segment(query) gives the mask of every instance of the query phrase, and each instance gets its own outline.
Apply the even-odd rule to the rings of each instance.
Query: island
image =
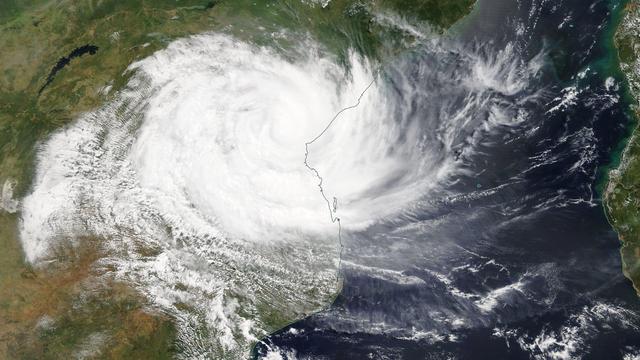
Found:
[[[617,49],[620,67],[627,81],[629,94],[633,99],[633,104],[630,116],[634,122],[633,127],[619,161],[619,165],[609,173],[609,181],[603,196],[605,210],[611,224],[622,242],[621,251],[623,271],[626,277],[632,281],[636,291],[640,294],[640,132],[637,128],[637,120],[640,115],[640,108],[637,104],[640,100],[640,1],[632,0],[627,3],[615,35],[615,45]]]

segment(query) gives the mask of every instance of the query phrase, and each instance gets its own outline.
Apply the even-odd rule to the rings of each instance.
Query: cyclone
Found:
[[[539,62],[521,63],[511,46],[491,54],[462,48],[447,52],[435,41],[388,63],[380,63],[351,52],[345,64],[309,38],[292,47],[256,45],[227,35],[209,33],[173,41],[166,49],[129,66],[130,82],[104,106],[79,117],[76,122],[51,136],[39,149],[38,167],[32,191],[22,202],[21,237],[28,261],[43,265],[59,247],[76,246],[87,238],[98,238],[106,255],[100,265],[113,270],[116,278],[136,284],[152,303],[177,319],[186,357],[201,356],[211,350],[245,357],[247,346],[266,334],[326,306],[339,290],[340,234],[363,230],[381,221],[409,216],[432,192],[463,169],[464,161],[492,130],[522,123],[527,117],[521,105],[536,98],[529,90],[529,80],[539,72]]]

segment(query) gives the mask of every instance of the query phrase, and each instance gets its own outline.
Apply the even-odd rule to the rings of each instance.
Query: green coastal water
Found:
[[[625,7],[616,20],[617,25],[614,40],[616,53],[620,70],[626,81],[625,93],[626,97],[625,102],[632,105],[629,109],[628,135],[621,145],[622,151],[617,152],[613,162],[618,167],[610,172],[610,180],[604,193],[605,209],[609,220],[613,227],[619,235],[622,242],[621,253],[624,273],[634,284],[635,288],[639,292],[640,276],[640,212],[637,205],[640,194],[638,186],[640,182],[640,145],[636,131],[638,111],[637,105],[640,88],[638,86],[638,74],[635,67],[640,56],[637,45],[640,44],[640,37],[636,25],[640,15],[638,8],[639,3],[635,0],[621,3]]]
[[[596,70],[614,77],[617,83],[621,84],[622,92],[621,103],[631,105],[634,101],[634,97],[629,88],[626,79],[625,74],[620,67],[620,59],[616,42],[616,34],[627,12],[625,9],[630,0],[615,0],[610,2],[611,14],[611,20],[603,34],[603,43],[606,50],[607,56],[594,63],[594,67]],[[619,166],[625,148],[636,125],[636,118],[632,108],[628,105],[627,110],[629,121],[627,125],[627,133],[612,152],[610,162],[608,165],[599,169],[598,178],[596,185],[596,190],[598,194],[604,194],[609,180],[609,172]]]
[[[349,67],[348,54],[355,52],[377,65],[412,47],[416,41],[415,29],[434,38],[471,20],[483,21],[468,15],[473,6],[473,0],[383,0],[359,1],[337,0],[327,2],[307,0],[283,1],[211,1],[201,0],[115,1],[39,1],[29,2],[7,1],[0,4],[0,99],[0,189],[2,193],[0,213],[0,331],[0,358],[23,359],[83,356],[106,358],[171,358],[189,352],[181,344],[173,315],[156,310],[146,297],[132,286],[111,276],[113,269],[99,264],[108,254],[99,237],[82,238],[81,246],[60,246],[47,266],[34,267],[25,261],[18,235],[20,212],[16,202],[31,189],[38,146],[54,132],[74,122],[81,115],[113,100],[133,76],[126,70],[132,63],[150,56],[177,39],[205,32],[224,33],[249,44],[270,47],[293,60],[307,49],[299,44],[312,43],[341,65]],[[618,145],[608,166],[599,169],[596,186],[598,194],[603,194],[607,216],[623,242],[622,255],[625,273],[639,288],[640,279],[640,142],[633,132],[637,124],[637,108],[629,107],[628,135]],[[610,1],[611,19],[604,34],[605,55],[591,65],[593,70],[612,77],[625,87],[621,105],[636,104],[640,91],[640,75],[633,71],[640,57],[639,0]],[[257,308],[266,335],[298,320],[317,308],[289,312],[276,306]],[[40,93],[57,62],[88,43],[99,48],[95,54],[72,58]],[[235,353],[214,349],[221,358],[234,358],[246,353],[255,344],[254,340]],[[154,257],[158,250],[151,247],[135,250],[142,256]],[[195,312],[188,303],[176,303],[175,307],[186,313]],[[197,330],[206,340],[209,330],[203,326]],[[333,301],[331,296],[323,301],[326,306]],[[186,285],[179,283],[175,287],[186,289]]]

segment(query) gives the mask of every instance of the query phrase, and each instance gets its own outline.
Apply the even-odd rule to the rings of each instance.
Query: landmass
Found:
[[[635,289],[640,295],[640,133],[637,128],[637,124],[633,124],[633,130],[621,156],[619,166],[609,173],[609,182],[604,193],[604,205],[609,220],[614,229],[618,234],[622,244],[621,249],[622,264],[624,275],[632,281]],[[631,118],[636,119],[640,116],[640,108],[637,104],[640,100],[640,0],[631,0],[626,5],[614,38],[620,64],[620,68],[626,78],[630,95],[633,99]]]
[[[95,266],[104,255],[99,238],[83,239],[81,247],[61,247],[48,265],[35,267],[25,261],[18,236],[20,214],[19,199],[29,192],[38,145],[54,131],[67,125],[81,114],[101,105],[125,85],[131,74],[126,71],[130,64],[165,47],[174,39],[207,31],[223,31],[260,43],[262,36],[272,31],[301,29],[324,42],[327,48],[344,57],[352,46],[366,56],[379,57],[403,47],[412,37],[399,30],[387,30],[375,21],[373,10],[394,13],[414,23],[428,23],[437,32],[448,28],[471,11],[475,0],[383,0],[366,2],[341,0],[318,2],[297,0],[281,2],[235,0],[231,1],[187,0],[120,1],[116,0],[93,1],[49,0],[17,1],[0,1],[0,99],[0,184],[4,184],[0,205],[0,358],[17,359],[81,357],[118,358],[170,358],[181,352],[171,317],[152,309],[145,297],[129,285],[115,280],[107,268]],[[268,315],[270,329],[276,330],[294,320],[281,314]],[[263,29],[257,31],[252,20],[260,18]],[[278,3],[288,11],[267,10]]]

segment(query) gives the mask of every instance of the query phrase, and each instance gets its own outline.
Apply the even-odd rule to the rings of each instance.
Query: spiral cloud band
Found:
[[[457,71],[465,71],[465,81],[456,73],[450,73],[455,93],[442,94],[438,78],[430,78],[429,63],[407,75],[402,61],[379,76],[372,65],[353,53],[344,67],[309,41],[294,49],[277,49],[255,46],[225,35],[205,34],[172,42],[169,47],[131,66],[132,80],[110,103],[79,118],[74,124],[56,133],[41,147],[33,192],[23,200],[21,236],[27,259],[35,264],[50,257],[55,248],[69,242],[76,244],[85,237],[98,237],[108,256],[101,263],[116,269],[116,276],[137,285],[157,306],[176,317],[187,357],[204,355],[212,348],[245,357],[248,344],[277,327],[324,307],[336,291],[340,248],[336,216],[347,231],[359,231],[378,221],[410,210],[436,184],[450,174],[457,160],[478,140],[480,132],[521,119],[499,99],[516,95],[525,87],[509,48],[491,60],[471,54],[459,54]],[[275,313],[280,322],[271,323]]]

